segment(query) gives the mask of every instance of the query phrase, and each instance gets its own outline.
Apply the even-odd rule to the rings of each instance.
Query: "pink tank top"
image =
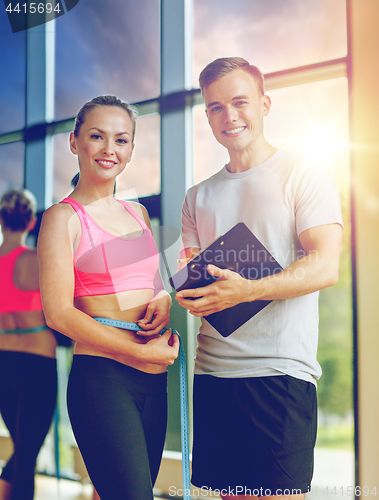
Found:
[[[125,209],[136,219],[143,229],[143,235],[135,237],[118,237],[101,228],[96,222],[85,210],[81,204],[71,198],[65,198],[62,202],[70,204],[76,212],[80,220],[82,232],[79,245],[74,255],[74,262],[75,284],[74,297],[112,294],[114,293],[139,289],[154,289],[154,280],[159,266],[159,253],[155,242],[149,229],[144,222],[131,208],[125,201],[117,200],[124,205]]]
[[[0,314],[27,311],[38,311],[42,310],[42,305],[39,290],[27,291],[20,290],[14,285],[13,276],[16,261],[19,256],[29,248],[25,246],[19,246],[7,254],[0,257],[0,274],[1,278],[0,295]]]

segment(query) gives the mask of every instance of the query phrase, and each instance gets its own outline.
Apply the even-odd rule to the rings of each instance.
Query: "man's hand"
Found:
[[[183,290],[177,293],[175,297],[179,304],[190,311],[194,316],[205,316],[232,307],[237,304],[247,301],[246,292],[250,286],[250,282],[239,275],[239,274],[229,270],[224,270],[212,265],[208,265],[207,270],[211,275],[218,278],[217,281],[205,287],[188,290]],[[192,297],[197,298],[196,300],[191,300]]]

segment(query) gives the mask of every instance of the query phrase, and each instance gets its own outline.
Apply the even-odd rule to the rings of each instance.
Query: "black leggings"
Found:
[[[70,419],[77,442],[91,479],[102,500],[153,500],[152,489],[157,476],[161,460],[165,438],[167,421],[167,373],[157,374],[148,374],[107,358],[85,355],[75,355],[69,379],[67,399]]]
[[[34,495],[34,477],[36,461],[40,449],[51,424],[56,403],[57,387],[56,359],[33,354],[8,351],[0,351],[0,412],[13,440],[14,452],[2,471],[1,478],[12,484],[11,495],[11,500],[32,500]]]

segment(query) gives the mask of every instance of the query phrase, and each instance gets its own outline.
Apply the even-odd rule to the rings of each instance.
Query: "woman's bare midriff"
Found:
[[[39,355],[51,358],[55,358],[55,351],[57,344],[54,334],[50,329],[47,329],[33,333],[0,334],[0,350],[8,351],[23,352]],[[15,313],[7,313],[0,315],[0,330],[31,329],[46,326],[45,319],[42,311],[24,311]]]
[[[135,323],[140,319],[144,318],[147,306],[154,295],[154,290],[144,289],[146,290],[139,290],[127,291],[115,294],[96,296],[77,297],[74,301],[75,307],[85,313],[92,317],[102,317],[129,322]],[[102,351],[83,343],[77,342],[74,351],[75,354],[84,354],[109,358],[142,371],[155,374],[166,372],[166,366],[143,362],[127,356],[114,354]],[[115,328],[120,334],[124,335],[133,342],[140,344],[144,344],[153,337],[150,336],[146,338],[139,335],[134,331]]]

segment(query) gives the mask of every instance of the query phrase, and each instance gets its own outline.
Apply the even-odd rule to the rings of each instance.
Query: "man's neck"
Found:
[[[230,161],[227,167],[230,172],[233,173],[243,172],[251,169],[263,163],[269,159],[269,158],[278,150],[266,141],[259,146],[241,151],[229,150]]]

